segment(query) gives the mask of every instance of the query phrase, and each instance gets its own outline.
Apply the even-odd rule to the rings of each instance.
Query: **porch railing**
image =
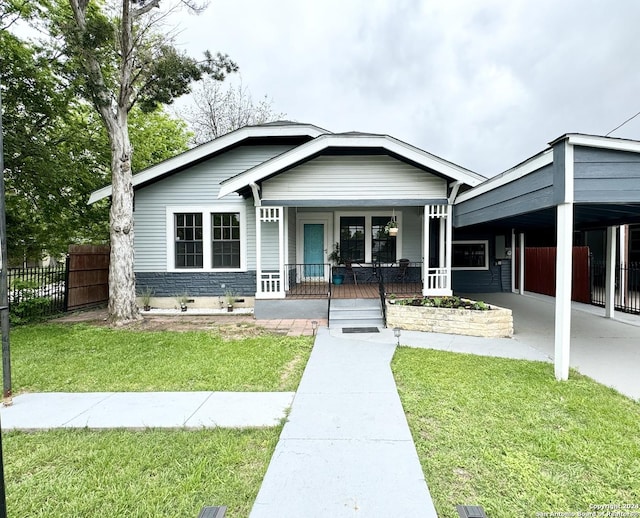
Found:
[[[614,302],[616,310],[629,313],[640,314],[640,263],[621,263],[616,265],[615,272],[615,297]],[[591,260],[590,265],[591,304],[598,306],[604,306],[606,301],[605,287],[606,283],[606,262]]]
[[[304,296],[326,296],[330,294],[331,286],[330,282],[331,272],[331,265],[322,263],[314,263],[310,264],[285,264],[285,270],[287,278],[287,291],[289,295]]]
[[[379,265],[377,268],[378,275],[383,283],[384,289],[387,294],[402,295],[417,295],[422,292],[423,284],[423,263],[406,261],[402,260],[391,265]]]

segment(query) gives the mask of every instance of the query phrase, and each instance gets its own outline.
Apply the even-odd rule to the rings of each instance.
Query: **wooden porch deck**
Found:
[[[331,286],[331,297],[337,299],[375,299],[379,298],[379,285],[376,283],[363,283],[357,284],[348,283],[350,284],[334,285]],[[308,299],[327,298],[329,287],[327,283],[300,283],[286,293],[286,298],[291,299]],[[385,292],[390,295],[391,294],[404,297],[417,296],[422,296],[422,283],[408,283],[395,283],[385,284]]]

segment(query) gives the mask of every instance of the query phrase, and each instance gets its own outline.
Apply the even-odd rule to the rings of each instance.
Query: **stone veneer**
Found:
[[[489,304],[490,310],[481,311],[477,310],[442,308],[393,304],[386,303],[387,319],[387,328],[398,327],[405,330],[410,330],[484,337],[513,337],[513,319],[511,310]]]

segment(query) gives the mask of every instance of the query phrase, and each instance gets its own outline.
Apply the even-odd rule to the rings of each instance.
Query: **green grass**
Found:
[[[457,518],[456,505],[482,505],[490,518],[533,516],[537,513],[593,511],[591,504],[640,504],[640,404],[572,371],[568,382],[555,382],[552,364],[488,358],[435,351],[399,348],[392,364],[399,390],[426,478],[440,518]]]
[[[152,332],[116,329],[78,324],[74,325],[41,324],[14,328],[11,333],[12,384],[14,393],[29,392],[151,391],[291,391],[296,389],[311,350],[312,337],[287,337],[268,334],[228,341],[214,331],[171,332],[167,331]]]
[[[81,517],[196,517],[204,505],[228,505],[227,518],[247,517],[249,513],[279,436],[281,427],[256,430],[144,431],[140,432],[112,431],[61,430],[28,434],[17,432],[3,434],[3,439],[8,516],[60,518]]]

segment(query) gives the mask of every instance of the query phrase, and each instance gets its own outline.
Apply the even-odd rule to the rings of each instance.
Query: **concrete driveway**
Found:
[[[607,385],[636,400],[640,399],[640,317],[617,312],[615,320],[604,318],[604,309],[579,303],[572,303],[570,363],[571,367],[603,384]],[[552,358],[554,357],[554,321],[555,299],[551,297],[530,293],[523,295],[508,293],[490,293],[486,294],[469,294],[469,298],[480,300],[511,309],[514,317],[514,339],[536,349]]]

